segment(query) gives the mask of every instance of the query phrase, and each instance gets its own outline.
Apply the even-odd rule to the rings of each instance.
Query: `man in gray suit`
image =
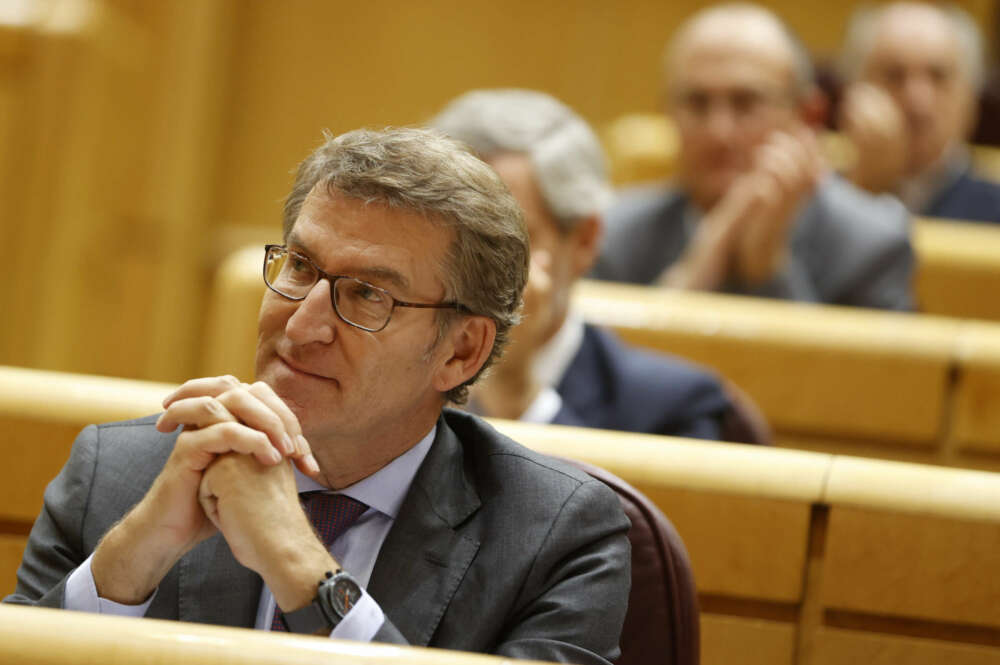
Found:
[[[608,213],[605,244],[593,275],[602,279],[848,305],[900,309],[911,307],[910,282],[914,257],[908,240],[908,215],[900,203],[891,197],[872,197],[828,173],[810,125],[821,111],[807,53],[778,18],[768,11],[750,4],[720,5],[698,13],[681,27],[665,52],[667,106],[681,137],[677,188],[652,187],[625,193]]]
[[[267,291],[260,312],[255,385],[224,377],[191,380],[167,397],[163,415],[88,428],[77,439],[68,463],[46,491],[44,508],[33,529],[10,602],[496,653],[519,658],[599,664],[615,657],[629,589],[628,525],[614,493],[588,476],[513,443],[473,416],[442,408],[448,401],[463,402],[469,385],[497,357],[517,316],[528,267],[528,242],[519,207],[493,171],[456,144],[428,130],[394,130],[382,132],[355,131],[328,141],[303,162],[285,206],[284,246],[268,245],[263,263]]]
[[[960,7],[918,2],[896,2],[857,10],[850,21],[842,58],[843,74],[848,84],[840,109],[840,125],[857,154],[846,175],[857,185],[872,192],[894,192],[915,214],[1000,223],[1000,185],[975,174],[967,141],[976,124],[978,99],[986,80],[983,39],[975,20]]]

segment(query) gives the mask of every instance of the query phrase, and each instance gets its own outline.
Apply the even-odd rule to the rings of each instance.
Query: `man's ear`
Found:
[[[579,220],[576,226],[569,236],[570,244],[573,255],[573,270],[574,277],[579,278],[588,272],[599,254],[603,237],[603,220],[598,214]]]
[[[496,323],[487,316],[466,315],[454,323],[442,342],[447,352],[447,356],[437,370],[433,382],[435,389],[443,393],[462,384],[475,375],[486,361],[492,351],[496,334]]]

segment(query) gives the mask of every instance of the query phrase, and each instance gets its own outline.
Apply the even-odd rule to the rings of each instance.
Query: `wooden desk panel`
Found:
[[[794,661],[796,625],[764,620],[703,613],[701,617],[701,665],[792,665]]]
[[[801,601],[811,505],[819,501],[831,457],[822,454],[561,426],[544,426],[494,419],[493,424],[510,437],[540,452],[583,460],[610,470],[643,492],[671,519],[687,546],[700,593],[796,604]]]
[[[914,315],[795,303],[599,282],[581,282],[573,301],[588,321],[616,329],[628,342],[680,355],[714,368],[741,387],[757,401],[779,434],[794,434],[886,440],[897,444],[931,447],[937,444],[943,426],[950,370],[961,325],[959,321]]]
[[[822,597],[824,607],[866,614],[899,617],[946,623],[1000,628],[1000,563],[1000,523],[971,522],[926,515],[910,515],[853,508],[832,507],[830,514]]]
[[[943,665],[994,665],[1000,661],[1000,649],[988,646],[953,643],[916,637],[898,636],[829,628],[822,628],[817,633],[814,640],[811,656],[803,661],[804,665]]]
[[[994,454],[1000,453],[1000,324],[975,323],[968,326],[961,337],[958,352],[958,380],[953,399],[954,408],[951,435],[958,450]],[[992,299],[1000,301],[995,295],[1000,294],[999,288]]]
[[[930,314],[966,318],[1000,320],[1000,300],[996,296],[1000,291],[1000,229],[995,225],[929,218],[915,220],[913,231],[913,246],[919,260],[914,287],[919,310]]]

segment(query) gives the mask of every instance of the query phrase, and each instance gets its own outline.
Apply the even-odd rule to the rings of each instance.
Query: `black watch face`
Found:
[[[330,592],[330,600],[336,612],[342,617],[357,603],[361,596],[361,591],[357,584],[348,577],[345,576],[335,579]]]

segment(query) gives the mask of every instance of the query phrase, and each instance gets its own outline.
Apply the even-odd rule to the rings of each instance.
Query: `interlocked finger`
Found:
[[[162,406],[166,409],[175,401],[192,397],[208,396],[215,397],[227,391],[243,385],[238,379],[230,375],[214,377],[205,377],[189,380],[164,399]]]
[[[214,398],[241,422],[254,429],[266,434],[275,448],[285,455],[293,455],[297,453],[298,446],[292,434],[287,431],[284,421],[268,404],[251,392],[249,388],[241,385]]]
[[[185,465],[192,470],[201,471],[208,467],[218,455],[233,452],[245,455],[251,455],[261,463],[267,465],[273,465],[281,462],[283,458],[279,451],[274,448],[266,434],[234,421],[216,423],[205,428],[186,430],[178,438],[175,453],[186,459]]]

